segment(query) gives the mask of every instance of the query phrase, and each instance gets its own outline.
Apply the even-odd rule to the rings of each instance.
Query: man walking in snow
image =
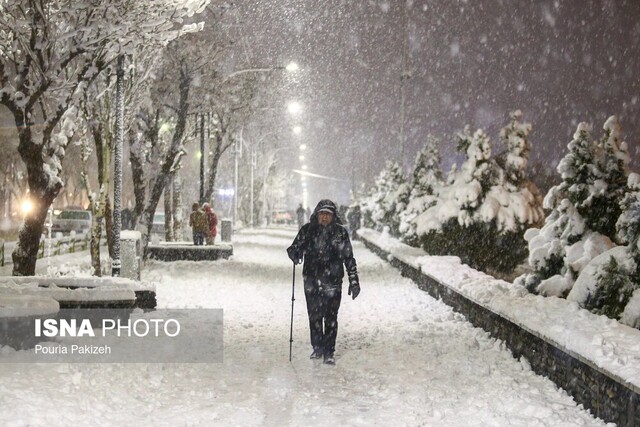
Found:
[[[207,217],[205,213],[200,208],[199,204],[197,202],[192,204],[192,212],[190,215],[189,224],[192,228],[193,240],[195,246],[203,245],[205,237],[209,230],[209,226]]]
[[[299,229],[303,228],[302,227],[305,223],[306,215],[306,211],[301,203],[296,211],[298,226]]]
[[[297,265],[304,260],[303,273],[305,295],[310,327],[311,344],[313,348],[312,359],[323,357],[324,363],[335,364],[334,352],[338,326],[337,318],[341,300],[342,282],[345,266],[347,271],[349,282],[348,294],[354,299],[359,295],[360,289],[356,263],[348,233],[337,214],[336,206],[331,200],[325,199],[320,201],[311,215],[309,222],[303,226],[287,251],[290,259]]]

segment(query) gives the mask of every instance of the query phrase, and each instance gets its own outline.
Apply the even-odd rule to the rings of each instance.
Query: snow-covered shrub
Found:
[[[628,245],[628,250],[629,254],[634,260],[639,267],[640,265],[640,175],[636,173],[631,173],[628,178],[627,193],[621,202],[621,214],[616,223],[617,231],[617,235],[620,241]]]
[[[629,175],[627,187],[628,191],[620,204],[621,214],[617,222],[617,234],[620,240],[628,245],[615,248],[616,253],[608,259],[607,263],[600,266],[595,275],[595,284],[588,294],[582,306],[596,313],[620,320],[633,327],[640,328],[640,300],[638,300],[640,287],[640,250],[639,246],[640,236],[640,176],[634,173]],[[568,296],[573,297],[574,291]]]
[[[403,240],[408,244],[417,246],[418,242],[416,230],[416,224],[412,221],[427,209],[436,203],[437,199],[435,195],[442,185],[442,173],[440,165],[440,155],[438,149],[438,140],[431,135],[428,135],[426,143],[422,150],[418,152],[415,161],[411,178],[409,185],[410,191],[409,200],[404,210],[399,211],[399,217],[400,221],[399,230]]]
[[[626,189],[620,186],[621,176],[626,178],[628,161],[626,144],[620,141],[619,126],[615,117],[610,117],[604,125],[605,135],[598,144],[591,136],[591,125],[580,123],[568,147],[568,152],[560,162],[557,169],[563,181],[550,189],[544,201],[544,208],[552,210],[541,230],[531,229],[526,234],[529,251],[529,264],[534,272],[519,277],[515,282],[526,286],[530,291],[549,296],[566,297],[583,270],[594,258],[614,247],[616,240],[620,241],[611,225],[615,225],[621,210],[620,205]],[[601,283],[605,283],[607,275],[603,271]],[[594,288],[591,298],[595,298]],[[587,301],[585,296],[580,303]]]
[[[620,125],[615,115],[611,116],[604,124],[604,135],[598,145],[598,152],[599,156],[596,163],[599,177],[593,184],[592,193],[586,204],[584,215],[588,225],[591,229],[604,235],[609,236],[612,240],[616,240],[616,219],[621,215],[621,203],[626,193],[627,179],[629,172],[628,167],[630,160],[626,143],[620,139]]]
[[[500,132],[506,149],[500,162],[491,158],[490,138],[479,128],[472,136],[468,127],[459,136],[458,149],[466,154],[467,158],[460,168],[450,173],[446,184],[438,193],[436,202],[414,220],[420,244],[429,253],[435,255],[454,254],[471,266],[484,270],[510,271],[526,257],[526,243],[523,236],[526,229],[541,222],[543,218],[541,195],[535,186],[525,179],[525,171],[530,145],[527,139],[531,126],[520,122],[521,112],[512,113],[512,122]]]
[[[407,183],[401,168],[398,163],[389,161],[386,166],[375,181],[375,185],[369,198],[364,203],[363,209],[365,213],[365,226],[373,228],[378,230],[382,230],[384,226],[389,226],[391,235],[399,236],[399,228],[400,222],[398,213],[404,210],[409,200],[410,187]],[[371,216],[367,217],[369,211]],[[372,224],[367,223],[371,220]]]
[[[636,288],[631,278],[631,271],[625,266],[619,265],[615,257],[610,257],[608,262],[599,269],[596,276],[596,291],[588,296],[583,306],[596,314],[602,314],[612,318],[619,319],[633,293]]]
[[[627,275],[629,271],[635,268],[634,263],[628,258],[626,247],[622,246],[617,246],[600,254],[592,259],[582,270],[570,289],[567,299],[576,302],[581,306],[596,312],[603,308],[606,300],[609,300],[608,305],[610,305],[610,301],[614,299],[610,296],[618,291],[624,281],[621,277]],[[615,277],[619,273],[623,273],[622,276]],[[615,276],[606,277],[612,274]]]

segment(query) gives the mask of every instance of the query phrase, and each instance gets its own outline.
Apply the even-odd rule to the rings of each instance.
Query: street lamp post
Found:
[[[205,144],[204,121],[204,113],[201,113],[200,122],[200,184],[200,189],[199,198],[201,206],[205,201],[205,191],[204,187],[205,175],[204,168],[205,170],[205,155],[204,157],[205,149]]]
[[[232,224],[235,229],[237,219],[238,197],[238,167],[239,159],[242,155],[242,144],[243,126],[240,131],[240,137],[234,141],[234,192],[233,207],[233,211]]]
[[[250,201],[250,227],[253,228],[254,224],[254,170],[257,164],[256,159],[256,153],[255,149],[251,149],[251,178]]]
[[[112,276],[120,276],[121,271],[120,248],[120,233],[122,224],[121,217],[122,179],[122,157],[124,134],[124,55],[121,54],[117,60],[116,89],[116,100],[115,135],[116,137],[114,151],[114,191],[113,214],[113,248],[112,271]]]

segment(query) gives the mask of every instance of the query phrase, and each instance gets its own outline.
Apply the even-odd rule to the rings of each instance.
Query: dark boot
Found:
[[[331,354],[325,354],[323,360],[324,363],[330,365],[335,365],[335,359],[333,353],[329,353]]]
[[[315,349],[314,349],[313,353],[310,355],[310,359],[319,359],[323,357],[323,350],[319,348]]]

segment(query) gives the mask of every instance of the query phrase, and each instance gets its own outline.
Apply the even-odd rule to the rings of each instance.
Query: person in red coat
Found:
[[[213,245],[217,234],[217,226],[218,220],[217,216],[208,203],[204,203],[203,208],[208,220],[209,227],[209,231],[206,237],[206,245]]]

